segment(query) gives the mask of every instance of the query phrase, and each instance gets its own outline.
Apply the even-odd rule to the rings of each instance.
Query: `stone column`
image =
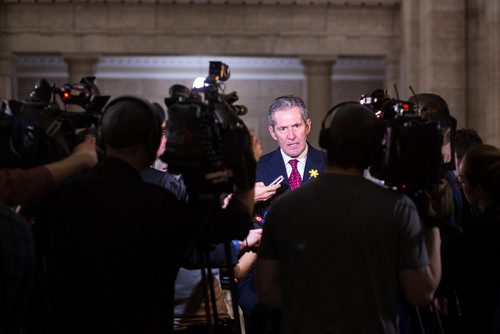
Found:
[[[309,135],[309,142],[316,147],[319,147],[319,134],[321,126],[321,122],[327,112],[332,106],[332,67],[335,62],[335,57],[325,58],[308,58],[302,58],[302,64],[304,65],[307,83],[307,106],[310,119],[312,123],[311,132]]]
[[[465,0],[420,0],[418,16],[420,20],[419,33],[419,57],[420,83],[417,93],[422,92],[436,93],[443,97],[448,103],[451,114],[457,118],[459,127],[463,127],[465,122],[466,96],[466,24],[465,20],[466,14]]]
[[[82,77],[93,76],[95,75],[95,68],[97,63],[99,59],[99,55],[95,54],[79,54],[67,54],[63,55],[65,61],[68,65],[68,82],[73,84],[81,81]]]
[[[485,109],[487,122],[487,126],[484,139],[489,143],[498,146],[500,145],[500,72],[500,43],[498,33],[500,30],[500,5],[498,0],[488,0],[485,7],[487,27],[487,37],[486,44],[488,48],[488,66],[487,89],[488,93],[487,98],[487,104]]]
[[[10,53],[0,53],[0,99],[11,99],[15,98],[15,92],[16,94],[15,86],[16,82],[15,73],[15,60],[14,56]]]
[[[399,80],[398,89],[401,95],[399,98],[406,99],[407,95],[402,93],[411,85],[417,92],[420,91],[419,82],[420,73],[418,67],[419,63],[418,61],[420,56],[418,46],[419,28],[418,5],[419,1],[411,0],[401,0],[400,23],[401,28],[400,55]]]
[[[397,97],[396,94],[396,88],[399,92],[402,88],[400,82],[400,58],[398,53],[394,50],[386,55],[385,64],[385,71],[384,88],[389,92],[389,96],[393,97]]]

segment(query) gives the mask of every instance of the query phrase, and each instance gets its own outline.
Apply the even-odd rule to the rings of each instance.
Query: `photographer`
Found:
[[[174,282],[181,261],[187,249],[199,240],[218,242],[235,238],[244,238],[251,224],[249,213],[252,203],[244,201],[253,197],[253,189],[236,190],[234,198],[226,209],[189,205],[176,199],[174,195],[155,185],[142,182],[140,171],[153,163],[161,140],[161,121],[154,110],[157,106],[137,97],[125,96],[108,103],[99,126],[97,139],[106,150],[106,157],[87,173],[62,189],[50,210],[50,243],[47,256],[49,288],[51,302],[50,333],[62,333],[70,330],[75,333],[172,333],[173,298]],[[200,235],[200,226],[204,225],[204,232]]]
[[[261,301],[281,307],[283,311],[281,333],[398,333],[397,301],[400,287],[406,298],[416,305],[425,305],[430,302],[440,279],[439,231],[435,228],[423,230],[415,205],[407,196],[382,188],[363,178],[363,170],[371,164],[378,145],[382,138],[382,125],[371,111],[358,104],[350,104],[340,107],[334,114],[331,124],[322,137],[327,138],[323,146],[327,149],[328,167],[316,180],[280,197],[271,205],[264,228],[257,265],[257,291]]]

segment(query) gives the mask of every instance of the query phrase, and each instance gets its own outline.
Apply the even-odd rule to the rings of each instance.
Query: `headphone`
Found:
[[[161,106],[152,104],[152,103],[142,98],[135,96],[128,95],[119,97],[109,102],[104,109],[99,119],[96,134],[96,145],[104,152],[106,148],[106,142],[105,137],[102,131],[103,119],[110,108],[118,103],[125,102],[130,102],[141,107],[149,114],[153,120],[150,124],[150,129],[145,144],[148,155],[155,158],[162,134],[162,130],[161,126],[164,119],[164,114]]]
[[[326,114],[321,123],[321,127],[319,135],[319,143],[320,147],[326,150],[327,150],[330,145],[330,129],[329,131],[330,124],[326,127],[326,122],[329,117],[333,120],[335,117],[336,111],[341,107],[348,104],[359,104],[358,102],[354,101],[346,101],[338,104],[332,107]]]
[[[374,163],[380,159],[383,150],[382,143],[370,143],[361,138],[345,136],[337,136],[332,143],[332,140],[330,132],[331,122],[333,122],[337,112],[340,108],[346,105],[355,105],[364,109],[368,112],[372,112],[371,110],[355,101],[346,101],[336,105],[329,110],[322,121],[319,137],[319,143],[320,147],[326,150],[333,148],[344,150],[353,145],[368,145],[372,146],[369,153],[368,160],[370,164]],[[328,127],[326,126],[327,120],[331,119]]]

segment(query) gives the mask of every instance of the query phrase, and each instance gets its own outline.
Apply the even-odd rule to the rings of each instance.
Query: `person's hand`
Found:
[[[254,248],[259,246],[262,234],[262,229],[253,229],[251,230],[250,230],[248,235],[246,239],[246,243],[247,243],[249,248]]]
[[[223,209],[227,208],[227,205],[228,207],[230,201],[231,201],[233,195],[232,193],[227,195],[222,199],[222,207]]]
[[[240,241],[240,250],[243,251],[248,251],[258,247],[260,244],[260,242],[262,234],[262,229],[251,229],[245,240]]]
[[[70,156],[72,156],[76,158],[84,164],[87,168],[93,167],[97,163],[98,159],[97,160],[96,144],[95,137],[91,136],[86,136],[83,142],[77,145]]]
[[[262,182],[257,182],[255,185],[255,193],[254,198],[256,202],[261,201],[265,201],[269,199],[276,194],[277,188],[278,190],[281,186],[280,184],[270,185],[272,186],[267,186]]]

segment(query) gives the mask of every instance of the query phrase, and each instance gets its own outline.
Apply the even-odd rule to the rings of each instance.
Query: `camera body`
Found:
[[[370,174],[376,178],[384,181],[385,185],[409,193],[415,193],[426,190],[439,183],[445,172],[453,168],[453,164],[443,161],[444,138],[447,131],[439,121],[427,120],[421,116],[421,108],[417,104],[402,100],[391,98],[381,90],[377,90],[370,96],[362,96],[360,103],[373,110],[376,116],[384,122],[385,132],[376,161],[370,168]]]
[[[248,130],[239,116],[246,112],[246,107],[233,104],[238,100],[237,93],[224,94],[222,82],[230,78],[229,68],[226,64],[216,61],[211,61],[209,67],[209,74],[201,88],[195,88],[191,90],[181,85],[175,85],[170,88],[170,96],[165,98],[168,114],[168,120],[166,134],[168,139],[161,160],[167,163],[169,172],[177,174],[182,174],[186,184],[190,201],[217,198],[223,193],[232,193],[235,189],[246,190],[251,189],[254,185],[256,164],[251,151],[251,143]]]
[[[101,96],[98,89],[94,83],[95,77],[85,77],[77,84],[66,84],[60,88],[49,84],[46,79],[41,79],[36,83],[27,100],[19,101],[13,100],[3,101],[0,113],[0,146],[4,153],[0,159],[0,166],[4,168],[30,168],[59,160],[69,155],[75,146],[83,140],[86,131],[79,132],[80,129],[84,130],[96,125],[109,96]],[[81,107],[83,111],[68,111],[67,107],[72,105]]]

